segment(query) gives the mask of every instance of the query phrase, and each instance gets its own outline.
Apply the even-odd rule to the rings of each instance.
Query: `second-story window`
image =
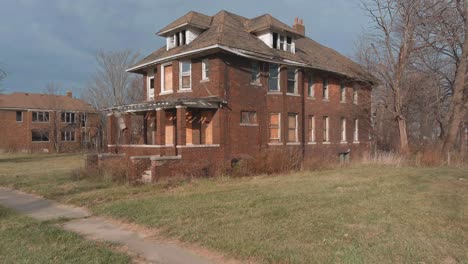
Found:
[[[61,115],[61,122],[65,122],[70,124],[71,123],[75,123],[75,113],[69,112],[62,112]]]
[[[323,83],[322,96],[323,100],[329,100],[329,83],[328,79],[324,78],[326,79],[323,79]]]
[[[323,142],[329,142],[329,118],[328,116],[324,116],[323,119]]]
[[[49,122],[49,112],[32,112],[32,121],[35,122]]]
[[[269,67],[269,85],[268,90],[271,92],[279,92],[280,90],[279,81],[279,66],[276,64],[270,64]]]
[[[253,125],[257,124],[257,116],[255,111],[242,111],[241,114],[241,122],[239,123],[246,125]]]
[[[346,91],[344,83],[342,82],[340,85],[340,102],[345,102],[346,100]]]
[[[353,103],[357,105],[358,103],[358,93],[356,88],[354,88],[353,91]]]
[[[341,142],[346,142],[346,118],[342,117],[341,120]]]
[[[202,80],[209,80],[209,59],[203,59],[202,62]]]
[[[191,65],[190,61],[185,61],[180,63],[180,87],[181,90],[190,90],[191,88]]]
[[[295,68],[288,68],[287,71],[287,92],[291,94],[298,94],[297,83],[296,81],[297,77],[297,73]]]
[[[308,96],[312,98],[316,97],[315,96],[315,80],[312,74],[310,74],[308,80]]]
[[[251,67],[252,65],[251,74],[251,82],[254,83],[260,83],[260,65],[257,61],[253,61]]]
[[[163,70],[161,72],[161,92],[172,92],[173,90],[173,69],[171,64],[167,64],[162,66]]]
[[[293,43],[292,37],[283,35],[276,33],[274,33],[272,34],[273,38],[273,48],[277,49],[294,53],[295,51],[295,49]]]

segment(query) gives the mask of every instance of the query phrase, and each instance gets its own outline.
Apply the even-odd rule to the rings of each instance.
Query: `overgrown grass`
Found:
[[[130,259],[126,254],[113,252],[105,243],[90,242],[85,240],[76,234],[62,230],[50,223],[36,221],[30,218],[16,214],[10,210],[0,207],[0,263],[102,263],[129,263]]]
[[[468,263],[467,247],[468,241],[468,221],[466,214],[468,207],[468,167],[443,167],[425,168],[382,166],[357,166],[317,172],[303,172],[286,175],[243,178],[226,178],[202,179],[137,187],[122,186],[85,180],[76,182],[71,181],[60,164],[74,164],[79,167],[76,157],[59,157],[51,158],[49,172],[56,176],[51,177],[44,171],[31,174],[23,173],[22,166],[34,171],[33,167],[43,165],[30,160],[8,168],[9,173],[19,174],[23,184],[17,185],[6,173],[3,164],[12,165],[8,162],[0,163],[0,185],[8,185],[39,193],[59,200],[89,207],[96,213],[111,216],[150,227],[158,228],[163,235],[205,246],[245,260],[249,259],[269,263]],[[70,165],[69,170],[76,168]]]

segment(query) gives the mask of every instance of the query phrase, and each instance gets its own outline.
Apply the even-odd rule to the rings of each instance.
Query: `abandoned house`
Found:
[[[95,146],[98,134],[99,116],[93,107],[81,100],[73,98],[71,91],[64,95],[57,95],[16,92],[9,94],[0,94],[0,151],[54,152],[72,152],[91,148]]]
[[[359,65],[335,51],[322,45],[307,37],[302,19],[296,19],[291,27],[268,14],[250,19],[225,11],[221,11],[213,16],[190,12],[174,21],[159,31],[157,35],[166,39],[166,45],[153,52],[127,71],[143,75],[146,101],[134,104],[116,106],[108,109],[108,157],[120,158],[128,160],[130,176],[152,182],[162,174],[189,173],[205,169],[211,164],[222,164],[244,157],[253,157],[268,149],[281,148],[297,150],[304,160],[327,157],[335,159],[357,156],[369,147],[370,129],[370,99],[372,79]]]

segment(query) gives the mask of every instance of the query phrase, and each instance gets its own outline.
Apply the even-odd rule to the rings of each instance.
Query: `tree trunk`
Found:
[[[406,121],[404,118],[398,117],[397,119],[399,131],[400,141],[400,152],[403,154],[407,154],[409,153],[408,138],[407,134]]]

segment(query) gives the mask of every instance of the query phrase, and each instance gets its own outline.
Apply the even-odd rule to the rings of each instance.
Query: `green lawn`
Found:
[[[0,156],[0,185],[18,188],[61,201],[89,207],[95,213],[114,217],[159,229],[162,235],[176,238],[210,248],[241,259],[269,263],[468,263],[468,220],[466,214],[468,207],[468,167],[411,168],[377,167],[364,166],[317,172],[302,172],[289,175],[245,178],[221,178],[190,181],[174,184],[161,184],[137,187],[119,186],[111,183],[85,180],[72,182],[68,171],[82,165],[79,156],[42,156]]]
[[[0,207],[0,263],[64,263],[68,264],[73,263],[130,263],[130,259],[126,254],[113,252],[107,244],[86,241],[78,235],[61,229],[48,222],[42,222],[36,221],[28,217],[19,215],[7,209]]]

